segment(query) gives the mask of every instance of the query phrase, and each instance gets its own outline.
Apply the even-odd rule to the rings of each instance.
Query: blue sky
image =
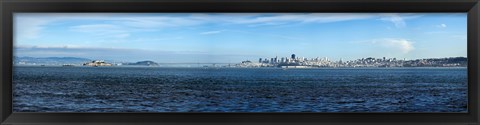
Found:
[[[286,57],[294,53],[300,57],[312,58],[317,57],[327,57],[334,60],[349,60],[367,57],[380,57],[407,59],[453,57],[461,56],[466,57],[467,53],[467,13],[90,13],[15,13],[14,42],[16,56],[47,57],[80,57],[94,59],[125,61],[138,61],[149,60],[166,63],[203,62],[209,63],[214,62],[235,63],[245,60],[256,60],[267,57]]]

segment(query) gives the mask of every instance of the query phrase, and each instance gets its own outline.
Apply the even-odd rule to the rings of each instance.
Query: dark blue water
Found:
[[[13,106],[14,112],[467,112],[467,68],[394,68],[352,69],[291,69],[285,70],[274,68],[161,68],[136,67],[14,67],[13,100]]]

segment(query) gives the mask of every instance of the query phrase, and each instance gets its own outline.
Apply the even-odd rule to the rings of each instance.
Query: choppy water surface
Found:
[[[14,67],[13,100],[13,106],[14,112],[467,112],[467,68],[385,68],[363,69],[292,69],[284,70],[276,68],[162,68],[137,67]]]

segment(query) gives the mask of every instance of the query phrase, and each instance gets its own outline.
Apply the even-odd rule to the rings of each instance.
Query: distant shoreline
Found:
[[[15,65],[12,67],[41,67],[50,68],[48,67],[57,68],[189,68],[216,69],[280,69],[289,70],[306,69],[304,70],[313,69],[440,69],[445,68],[443,69],[450,68],[468,68],[468,66],[466,67],[462,66],[450,67],[318,67],[298,68],[291,68],[271,67],[204,67],[194,66],[190,67],[186,66],[100,66],[96,67],[92,66],[70,66],[50,65],[43,66],[37,65]]]

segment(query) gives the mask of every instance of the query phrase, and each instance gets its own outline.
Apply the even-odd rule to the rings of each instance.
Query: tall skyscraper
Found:
[[[296,57],[295,53],[294,55],[293,53],[291,56],[291,59],[295,59]]]

